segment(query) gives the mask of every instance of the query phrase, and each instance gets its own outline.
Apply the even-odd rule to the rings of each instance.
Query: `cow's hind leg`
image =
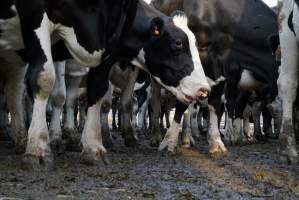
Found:
[[[138,139],[136,131],[136,127],[134,127],[132,122],[133,122],[132,118],[137,116],[132,116],[133,114],[133,99],[134,87],[139,71],[140,70],[136,68],[131,71],[128,82],[122,93],[120,101],[121,103],[121,130],[125,141],[125,145],[128,146],[134,146],[138,145]]]
[[[24,42],[29,53],[29,62],[28,75],[30,87],[33,94],[34,100],[32,119],[28,133],[28,140],[24,160],[26,164],[30,164],[32,167],[50,164],[52,160],[52,156],[49,143],[49,135],[46,118],[46,107],[49,96],[53,88],[55,80],[55,72],[51,52],[51,41],[50,37],[51,33],[50,31],[51,23],[46,14],[37,17],[43,18],[41,24],[27,23],[33,20],[27,18],[25,13],[24,16],[20,16],[20,19],[24,20],[28,27],[22,27],[23,34],[26,35]]]
[[[50,142],[51,148],[55,153],[56,154],[63,153],[65,149],[65,144],[62,140],[62,138],[61,119],[60,119],[63,107],[65,103],[66,94],[65,81],[65,62],[56,62],[55,65],[56,78],[53,90],[51,95],[52,111],[50,127]]]

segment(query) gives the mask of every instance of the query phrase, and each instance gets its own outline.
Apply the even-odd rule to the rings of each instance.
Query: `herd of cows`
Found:
[[[9,134],[17,152],[24,152],[24,162],[31,166],[41,166],[53,163],[53,155],[64,151],[66,145],[73,144],[82,150],[81,158],[88,163],[93,163],[104,157],[107,147],[113,146],[113,139],[109,131],[108,115],[111,107],[113,112],[113,127],[116,128],[115,116],[118,111],[119,126],[126,146],[134,146],[138,144],[137,128],[146,133],[148,116],[151,135],[151,145],[174,152],[179,142],[180,124],[184,116],[182,145],[189,147],[205,128],[210,154],[222,154],[228,152],[224,144],[235,144],[241,141],[251,142],[272,137],[279,139],[279,154],[290,162],[296,162],[298,158],[295,139],[298,121],[296,112],[299,65],[298,61],[299,21],[299,0],[279,0],[277,9],[270,8],[260,0],[152,0],[149,5],[142,0],[88,0],[84,1],[70,0],[0,0],[0,79],[1,83],[0,114],[0,127],[6,127],[9,120],[11,128]],[[172,122],[167,121],[167,132],[162,140],[161,127],[164,115],[169,119],[169,112],[174,106],[175,114]],[[226,113],[226,131],[220,131],[220,122],[222,114]],[[250,120],[254,122],[254,133],[248,128]],[[260,115],[263,115],[263,131],[260,125]],[[79,141],[77,130],[83,134]]]

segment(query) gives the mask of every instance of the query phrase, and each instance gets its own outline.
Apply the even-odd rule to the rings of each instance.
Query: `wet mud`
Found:
[[[299,165],[288,165],[278,160],[276,151],[277,141],[272,141],[262,144],[257,144],[238,147],[229,147],[229,153],[221,157],[210,157],[208,154],[206,141],[197,141],[196,146],[191,149],[178,149],[176,156],[158,152],[156,148],[151,148],[147,139],[137,148],[128,148],[123,146],[123,141],[120,139],[115,142],[114,148],[108,150],[110,165],[105,165],[101,162],[95,166],[86,166],[80,162],[80,153],[74,152],[68,152],[55,158],[55,168],[49,171],[41,171],[23,170],[21,160],[23,156],[14,153],[9,143],[0,143],[0,200],[27,199],[57,200],[64,199],[119,199],[123,200],[130,199],[180,199],[184,200],[199,199],[275,199],[279,200],[292,199],[299,199]]]

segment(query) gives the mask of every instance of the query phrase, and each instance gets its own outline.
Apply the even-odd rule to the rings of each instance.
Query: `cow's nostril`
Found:
[[[209,94],[209,90],[205,88],[200,88],[197,92],[197,97],[203,99],[207,98]]]

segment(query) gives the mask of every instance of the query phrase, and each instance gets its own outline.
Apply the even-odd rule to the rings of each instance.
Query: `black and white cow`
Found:
[[[275,67],[274,60],[270,50],[267,44],[267,37],[271,34],[277,33],[276,17],[275,13],[260,0],[254,1],[240,0],[242,1],[226,0],[221,1],[215,0],[191,0],[185,1],[163,0],[154,0],[151,4],[166,14],[170,14],[173,10],[178,9],[183,10],[186,14],[189,20],[188,25],[195,35],[197,40],[199,54],[203,64],[205,72],[210,81],[212,89],[209,100],[209,116],[210,123],[209,127],[208,140],[210,147],[209,149],[210,153],[222,153],[227,151],[221,139],[218,127],[218,123],[221,111],[221,99],[224,89],[223,67],[229,67],[232,65],[237,64],[242,66],[241,78],[238,84],[240,88],[249,89],[254,89],[254,82],[258,80],[270,84],[275,91],[275,83],[277,76],[277,67]]]
[[[83,157],[89,160],[98,160],[100,155],[106,152],[102,144],[100,126],[97,122],[100,112],[102,103],[99,99],[104,95],[109,86],[108,77],[110,67],[115,60],[131,61],[136,65],[150,72],[157,81],[177,96],[182,102],[189,103],[194,99],[207,97],[210,88],[204,74],[195,44],[195,38],[187,25],[187,18],[181,13],[168,17],[151,8],[142,1],[130,0],[118,0],[113,2],[103,1],[84,1],[66,0],[56,1],[34,0],[28,1],[16,0],[15,4],[19,15],[23,40],[29,65],[28,72],[29,84],[34,100],[32,120],[29,128],[27,146],[25,156],[28,163],[51,163],[51,151],[49,145],[49,137],[45,114],[47,101],[55,80],[55,74],[53,59],[57,55],[62,59],[72,57],[83,66],[93,67],[88,73],[87,89],[89,105],[86,121],[81,140],[83,147]],[[58,40],[62,40],[64,44],[52,54],[50,46]],[[1,1],[9,9],[14,3],[9,0]]]
[[[279,33],[281,52],[281,69],[278,81],[279,95],[281,99],[282,103],[282,124],[280,137],[280,143],[279,152],[283,159],[286,158],[290,162],[297,162],[298,158],[298,153],[296,149],[294,130],[294,124],[293,113],[295,100],[296,100],[298,84],[298,60],[299,28],[299,0],[278,0],[279,26]]]

